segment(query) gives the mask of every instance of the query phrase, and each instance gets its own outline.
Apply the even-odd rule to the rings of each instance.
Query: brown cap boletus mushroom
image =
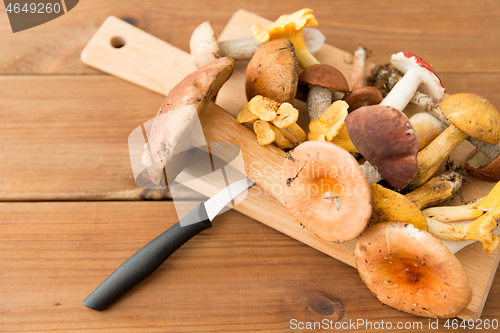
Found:
[[[279,103],[287,102],[293,104],[297,89],[298,81],[298,67],[292,43],[285,39],[278,39],[269,42],[256,51],[249,63],[246,72],[246,92],[247,100],[251,100],[255,95],[261,95],[269,98]]]
[[[144,156],[150,178],[155,184],[168,186],[185,167],[189,160],[188,153],[190,142],[189,135],[183,135],[188,133],[192,123],[191,119],[196,115],[186,113],[175,114],[173,118],[160,116],[189,105],[195,105],[198,116],[202,115],[209,102],[215,97],[219,90],[231,75],[234,67],[234,60],[226,57],[214,61],[198,69],[187,76],[170,91],[163,103],[152,126],[148,142],[151,153]]]
[[[308,141],[301,144],[291,151],[283,165],[281,182],[283,191],[283,199],[292,216],[308,230],[326,241],[344,242],[356,238],[366,227],[372,211],[370,188],[355,158],[348,152],[342,148],[332,143],[324,141]]]
[[[357,269],[362,279],[367,286],[377,297],[383,303],[399,310],[415,315],[424,317],[445,318],[454,317],[461,313],[471,301],[472,295],[472,289],[465,271],[458,260],[442,242],[430,234],[419,230],[412,225],[395,222],[378,224],[368,227],[358,240],[355,247],[355,253]]]
[[[345,121],[347,130],[353,143],[361,154],[366,158],[369,163],[377,168],[378,173],[392,186],[402,190],[413,178],[417,171],[418,139],[407,117],[400,111],[390,106],[374,105],[369,106],[363,106],[352,112],[347,116]]]
[[[500,116],[494,106],[486,99],[480,96],[469,93],[453,94],[441,101],[440,106],[443,113],[452,124],[437,137],[425,148],[418,155],[418,172],[410,184],[411,187],[418,187],[430,178],[453,151],[469,136],[491,144],[496,144],[500,142]]]
[[[383,100],[382,93],[376,87],[365,86],[364,82],[365,72],[365,62],[367,54],[365,48],[359,47],[354,53],[352,73],[351,78],[352,86],[352,90],[342,98],[350,105],[348,111],[351,112],[362,106],[378,104]]]
[[[333,92],[336,91],[343,93],[349,92],[348,82],[340,71],[331,65],[323,64],[316,64],[309,67],[299,75],[299,85],[304,85],[309,87],[307,98],[307,110],[309,117],[309,121],[311,121],[319,118],[324,111],[330,106],[333,100]]]
[[[474,177],[481,180],[489,182],[496,182],[500,181],[500,155],[493,159],[490,158],[485,154],[477,149],[474,149],[469,155],[465,164],[465,169]]]

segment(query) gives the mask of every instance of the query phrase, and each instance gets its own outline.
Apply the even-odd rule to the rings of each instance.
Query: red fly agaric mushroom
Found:
[[[492,104],[486,99],[474,94],[466,93],[462,93],[449,96],[440,102],[440,108],[452,124],[425,148],[418,155],[418,172],[410,184],[411,187],[417,187],[429,179],[452,152],[456,148],[466,139],[470,136],[482,141],[492,144],[496,144],[500,142],[500,116]]]
[[[298,67],[292,43],[285,39],[277,39],[267,43],[256,52],[248,64],[246,72],[246,94],[248,101],[258,94],[269,98],[279,103],[287,102],[293,104],[296,93],[298,82]]]
[[[368,227],[358,240],[355,247],[356,266],[363,281],[381,302],[399,310],[418,316],[440,318],[456,317],[469,304],[472,298],[472,290],[466,273],[458,260],[442,242],[427,232],[421,231],[412,225],[395,222],[378,224]]]
[[[197,67],[200,67],[212,61],[221,57],[229,57],[235,60],[245,60],[250,59],[257,50],[264,45],[253,37],[243,38],[219,42],[216,37],[214,29],[209,21],[205,21],[196,28],[191,36],[190,43],[190,52]],[[307,49],[312,53],[316,52],[323,46],[326,37],[317,29],[306,27],[303,30],[303,36]]]
[[[344,242],[355,238],[365,229],[371,214],[371,199],[370,188],[355,158],[345,150],[335,144],[324,141],[308,141],[301,144],[291,151],[283,165],[281,182],[283,191],[283,199],[292,216],[308,230],[326,241]]]
[[[417,166],[418,140],[408,119],[403,113],[392,107],[380,105],[373,105],[369,106],[363,106],[352,112],[346,118],[345,123],[350,138],[357,149],[367,160],[372,166],[376,167],[379,174],[392,186],[401,189],[405,187],[414,177],[417,171]]]
[[[327,108],[332,104],[333,99],[333,93],[336,91],[341,93],[345,93],[349,91],[348,82],[340,71],[334,67],[326,64],[318,64],[310,66],[299,75],[299,85],[305,85],[309,87],[309,90],[307,96],[307,110],[309,117],[309,121],[318,119]]]
[[[343,98],[349,105],[349,113],[360,107],[370,105],[379,104],[383,98],[381,92],[377,88],[373,87],[364,86],[365,61],[366,59],[366,51],[363,47],[359,47],[354,54],[352,74],[352,89]]]
[[[380,104],[391,106],[402,112],[414,95],[418,88],[435,99],[440,100],[444,97],[445,89],[440,80],[430,65],[418,56],[407,52],[401,52],[391,55],[391,64],[405,74],[401,80],[400,79]]]

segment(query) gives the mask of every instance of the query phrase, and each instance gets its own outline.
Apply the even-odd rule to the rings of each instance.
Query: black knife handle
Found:
[[[132,288],[149,276],[171,255],[186,242],[202,231],[211,227],[212,225],[207,215],[204,203],[201,203],[184,218],[149,243],[137,252],[125,262],[103,282],[83,301],[83,305],[95,310],[103,310],[112,303]],[[181,221],[184,226],[181,226]]]

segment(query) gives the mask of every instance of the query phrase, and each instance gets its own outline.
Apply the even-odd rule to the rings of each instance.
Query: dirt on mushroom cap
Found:
[[[472,296],[472,290],[467,276],[459,261],[446,247],[441,241],[430,234],[419,230],[408,224],[393,222],[376,224],[367,228],[357,242],[355,249],[356,264],[361,277],[367,286],[377,297],[383,303],[397,309],[417,316],[445,318],[455,317],[470,303]]]
[[[283,198],[287,207],[294,218],[306,228],[324,240],[342,242],[353,239],[359,235],[366,227],[371,214],[371,193],[368,183],[357,162],[352,155],[342,148],[332,143],[323,141],[306,141],[291,151],[283,166],[282,179]]]

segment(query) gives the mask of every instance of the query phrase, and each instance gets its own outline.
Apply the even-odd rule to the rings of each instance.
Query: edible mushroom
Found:
[[[481,180],[489,182],[496,182],[500,181],[500,155],[492,159],[481,151],[474,149],[469,155],[465,164],[466,170],[474,177]]]
[[[418,187],[430,178],[451,153],[455,149],[466,139],[470,136],[482,141],[492,144],[496,144],[500,142],[500,116],[494,106],[486,99],[477,95],[469,93],[462,93],[452,95],[441,101],[440,107],[443,112],[451,123],[451,125],[418,154],[418,171],[415,177],[410,183],[410,187]]]
[[[365,68],[366,52],[365,48],[359,47],[354,53],[353,65],[351,78],[352,88],[343,98],[349,105],[349,113],[360,107],[370,105],[379,104],[383,98],[381,92],[377,88],[364,85],[364,78]]]
[[[391,55],[391,64],[405,74],[401,80],[399,80],[380,104],[391,106],[401,111],[403,111],[414,95],[419,87],[425,93],[431,96],[437,100],[441,100],[445,94],[445,89],[440,80],[430,65],[418,56],[407,52],[401,52]]]
[[[368,227],[358,240],[354,251],[357,269],[364,283],[376,296],[382,303],[397,309],[417,316],[443,318],[455,317],[469,304],[472,298],[472,290],[466,273],[458,260],[442,242],[428,233],[421,231],[410,224],[393,222],[378,224]]]
[[[371,214],[371,197],[369,185],[356,160],[351,154],[337,145],[324,141],[305,141],[290,152],[283,165],[281,182],[284,202],[293,217],[305,228],[326,241],[344,242],[355,238],[365,229]]]
[[[214,29],[209,21],[205,21],[194,30],[190,40],[190,52],[197,67],[200,67],[212,61],[221,57],[229,57],[235,60],[249,60],[257,50],[264,45],[253,37],[243,38],[219,42],[216,37]],[[306,26],[303,30],[303,36],[306,46],[311,53],[317,52],[322,46],[326,37],[317,29]]]
[[[307,110],[309,117],[309,121],[311,121],[319,118],[324,111],[332,104],[334,91],[345,93],[349,91],[348,82],[340,71],[331,65],[323,64],[318,64],[310,66],[299,75],[299,85],[305,85],[309,87],[309,90],[307,96]]]
[[[411,124],[418,137],[418,143],[419,151],[425,148],[429,144],[440,134],[445,130],[445,126],[435,117],[428,113],[422,112],[412,115],[409,119]]]
[[[380,105],[372,105],[370,106],[363,106],[352,112],[346,117],[345,122],[349,136],[357,149],[366,159],[369,163],[371,168],[376,167],[373,173],[376,172],[392,186],[402,190],[414,177],[417,171],[418,139],[408,119],[403,113],[392,107]],[[377,182],[381,179],[374,178],[372,182]]]
[[[298,68],[292,43],[285,39],[277,39],[267,43],[254,54],[247,67],[246,74],[246,84],[245,82],[247,100],[251,100],[255,95],[261,95],[269,98],[279,103],[287,102],[293,105],[298,83]]]
[[[306,47],[303,36],[302,29],[306,26],[317,26],[318,24],[317,20],[315,19],[311,9],[306,8],[289,15],[282,15],[274,22],[268,25],[263,26],[256,24],[251,27],[252,35],[263,44],[270,40],[285,38],[291,41],[293,44],[298,63],[301,67],[305,69],[314,64],[319,63]]]
[[[168,186],[188,163],[190,141],[183,133],[188,133],[192,122],[193,114],[180,115],[175,113],[175,119],[171,119],[160,116],[189,105],[195,105],[198,117],[203,114],[208,104],[231,75],[234,67],[234,60],[226,57],[216,60],[196,70],[187,76],[174,87],[170,91],[157,114],[155,121],[152,126],[148,142],[151,153],[144,156],[150,178],[155,184]]]

